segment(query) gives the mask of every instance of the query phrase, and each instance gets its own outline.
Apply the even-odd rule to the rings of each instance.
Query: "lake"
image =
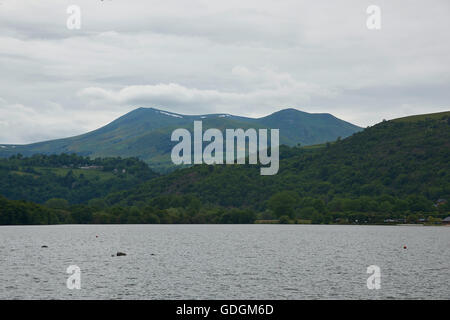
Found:
[[[281,225],[59,225],[55,226],[0,226],[0,299],[449,299],[450,227],[398,226]],[[69,290],[65,284],[70,275],[65,271],[72,264],[81,269],[81,290]],[[371,265],[379,266],[381,273],[381,289],[369,290],[367,286],[367,268]],[[114,256],[118,251],[125,252],[126,256]]]

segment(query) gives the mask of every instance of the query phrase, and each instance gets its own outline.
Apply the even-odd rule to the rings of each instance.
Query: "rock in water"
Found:
[[[44,245],[42,245],[41,248],[48,248],[48,246]]]
[[[117,252],[117,254],[115,255],[120,256],[126,256],[126,253],[121,252]]]

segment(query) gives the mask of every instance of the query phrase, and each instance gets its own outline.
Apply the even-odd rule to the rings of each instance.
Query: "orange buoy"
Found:
[[[405,244],[403,248],[406,249],[407,249],[407,246]]]

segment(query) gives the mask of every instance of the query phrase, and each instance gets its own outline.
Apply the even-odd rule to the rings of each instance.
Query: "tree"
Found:
[[[52,198],[48,200],[45,203],[46,206],[53,209],[60,209],[65,210],[69,208],[69,204],[67,200],[66,199],[56,198]]]
[[[283,191],[277,193],[270,198],[268,202],[268,206],[274,213],[277,217],[281,217],[282,215],[286,215],[292,218],[294,214],[294,210],[299,200],[298,196],[295,192],[289,191]]]
[[[93,216],[92,212],[90,208],[85,206],[78,205],[71,208],[71,214],[72,218],[76,224],[84,224],[91,223]]]
[[[281,216],[279,219],[279,223],[282,224],[289,224],[290,222],[289,216],[285,215]]]

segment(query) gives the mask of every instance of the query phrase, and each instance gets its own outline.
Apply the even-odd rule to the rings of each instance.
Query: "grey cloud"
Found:
[[[382,8],[382,30],[369,32],[365,26],[366,8],[372,2],[357,0],[332,1],[319,0],[314,2],[297,0],[223,1],[108,1],[80,0],[76,2],[82,8],[82,29],[71,31],[66,28],[66,8],[72,1],[51,1],[2,0],[0,10],[0,98],[0,143],[30,142],[81,133],[101,126],[137,106],[155,106],[181,113],[200,113],[217,112],[261,116],[288,106],[311,112],[328,112],[359,125],[370,125],[387,118],[449,109],[450,65],[450,44],[448,40],[450,3],[446,0],[435,0],[432,5],[422,1],[381,0],[377,3]]]

